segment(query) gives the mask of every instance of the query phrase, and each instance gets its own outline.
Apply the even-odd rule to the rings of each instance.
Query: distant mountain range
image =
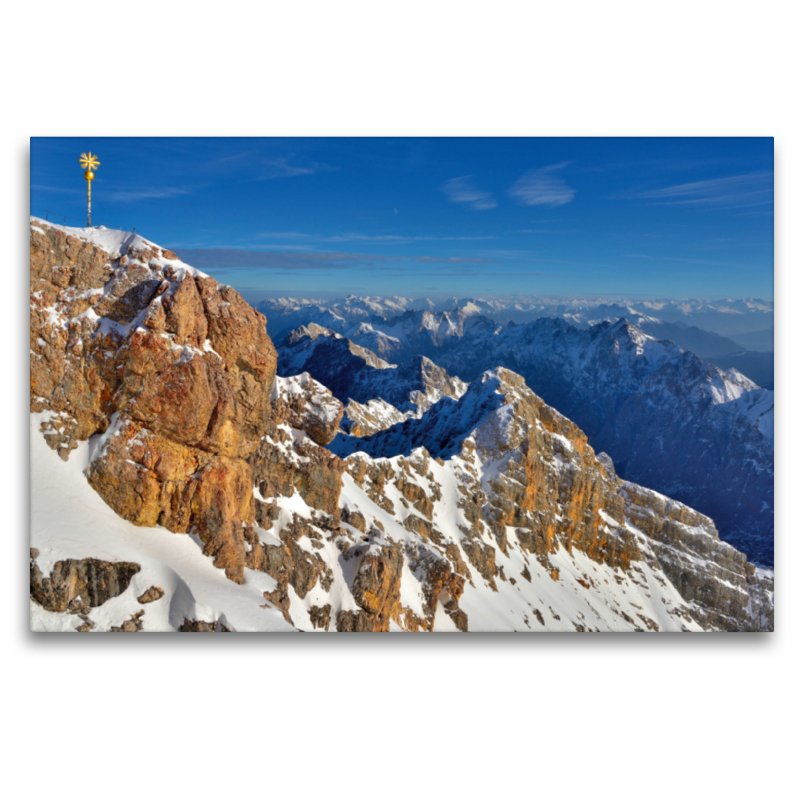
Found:
[[[443,300],[349,296],[338,300],[321,301],[284,298],[265,300],[256,306],[268,319],[268,333],[279,342],[295,328],[312,323],[331,329],[389,361],[400,361],[407,357],[409,348],[402,340],[404,314],[422,311],[439,314],[436,335],[440,341],[452,335],[460,336],[466,324],[498,328],[502,325],[521,324],[545,317],[562,319],[579,328],[588,328],[600,323],[625,318],[649,336],[674,343],[723,369],[735,368],[763,388],[774,389],[773,327],[773,302],[754,299],[710,301],[698,300],[657,300],[611,303],[577,299],[569,302],[548,298],[532,298],[508,300],[451,298]],[[423,352],[431,358],[433,353],[421,348],[419,342],[410,346],[411,352]]]
[[[768,333],[773,328],[774,302],[754,298],[711,300],[700,299],[602,300],[586,298],[517,297],[505,299],[491,298],[449,298],[442,300],[423,298],[364,296],[351,296],[330,300],[316,300],[285,298],[267,299],[256,304],[256,308],[267,317],[269,334],[277,340],[299,325],[315,322],[340,332],[352,323],[369,321],[374,317],[385,321],[409,311],[460,312],[467,316],[481,315],[505,325],[511,322],[520,324],[544,317],[562,318],[574,325],[585,327],[596,321],[649,317],[668,323],[676,323],[733,338],[738,344],[732,350],[741,350],[747,336],[758,336],[762,345],[772,340]]]
[[[358,324],[349,329],[355,340],[366,337],[399,361],[425,356],[464,381],[471,381],[490,368],[504,367],[520,374],[541,398],[585,429],[594,448],[608,452],[622,476],[689,503],[713,518],[724,537],[762,563],[773,563],[773,453],[774,395],[735,370],[724,371],[671,342],[656,340],[628,321],[603,322],[581,329],[560,319],[543,318],[523,325],[500,326],[485,317],[460,310],[453,312],[408,311],[383,323]],[[280,362],[288,372],[306,371],[328,386],[333,378],[302,353],[311,351],[305,335],[299,332],[279,343]],[[346,402],[350,385],[362,385],[354,372],[337,365],[334,393]],[[373,399],[386,399],[378,385],[372,384]],[[349,345],[348,339],[338,339],[340,349]]]
[[[774,328],[772,327],[763,330],[746,333],[736,334],[735,339],[737,343],[749,350],[765,352],[772,352],[774,349]]]

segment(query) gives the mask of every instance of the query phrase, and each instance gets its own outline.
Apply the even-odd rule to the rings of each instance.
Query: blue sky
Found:
[[[101,163],[93,183],[93,224],[135,229],[253,299],[269,295],[340,296],[346,294],[454,296],[599,294],[670,297],[773,297],[773,142],[772,138],[100,138],[31,138],[31,214],[47,211],[68,216],[67,225],[85,225],[86,189],[77,157],[88,149],[98,154]]]

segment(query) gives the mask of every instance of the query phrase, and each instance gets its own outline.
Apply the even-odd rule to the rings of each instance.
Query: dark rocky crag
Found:
[[[423,355],[412,356],[397,366],[387,363],[369,350],[356,344],[330,329],[312,323],[290,332],[284,339],[279,350],[278,373],[283,376],[306,372],[329,389],[345,406],[341,428],[354,436],[365,436],[402,421],[410,416],[420,416],[443,397],[459,398],[466,389],[466,384]]]

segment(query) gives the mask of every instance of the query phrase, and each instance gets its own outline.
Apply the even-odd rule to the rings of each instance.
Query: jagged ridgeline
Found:
[[[773,578],[720,538],[710,518],[674,500],[617,477],[610,458],[595,453],[581,429],[538,397],[517,373],[501,367],[476,375],[468,386],[424,357],[398,368],[331,335],[322,337],[334,350],[320,360],[357,358],[381,375],[360,379],[360,393],[345,409],[336,392],[304,372],[277,377],[277,354],[261,316],[236,293],[146,239],[117,231],[68,229],[31,219],[31,617],[33,630],[132,631],[642,631],[772,630]]]
[[[672,342],[653,338],[627,320],[600,320],[582,329],[564,319],[542,318],[522,324],[500,326],[468,305],[448,311],[407,310],[387,320],[374,314],[368,322],[338,320],[340,332],[311,322],[294,330],[279,342],[279,375],[307,370],[348,404],[344,429],[363,436],[404,418],[395,402],[400,390],[409,393],[411,372],[416,372],[414,386],[423,394],[457,396],[454,380],[472,381],[488,369],[502,366],[517,372],[540,397],[574,421],[586,432],[595,448],[609,453],[622,476],[688,504],[714,519],[722,538],[748,554],[756,563],[773,566],[774,511],[773,461],[774,395],[734,369],[722,370]],[[374,345],[400,366],[395,373],[380,371],[393,366],[367,351]],[[421,376],[418,366],[421,357],[434,367]],[[364,397],[380,398],[363,409]],[[351,298],[349,307],[361,308]]]

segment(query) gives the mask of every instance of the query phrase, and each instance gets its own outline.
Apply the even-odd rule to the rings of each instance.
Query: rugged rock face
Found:
[[[346,461],[350,473],[377,506],[399,517],[398,501],[412,512],[403,523],[439,549],[453,573],[463,572],[467,564],[492,588],[509,579],[499,561],[515,549],[536,559],[555,581],[560,575],[552,557],[560,551],[583,553],[592,562],[635,577],[643,563],[670,579],[685,606],[674,611],[706,628],[729,630],[772,629],[771,579],[759,576],[744,555],[720,540],[711,520],[682,504],[618,478],[607,455],[596,456],[580,429],[537,397],[518,375],[502,369],[482,375],[458,402],[442,401],[423,417],[361,439],[343,437],[332,446]],[[408,458],[426,442],[426,453],[458,474],[459,536],[454,538],[436,508],[444,490],[431,476],[425,488],[409,485]],[[652,617],[636,612],[645,628],[660,628]]]
[[[31,227],[31,410],[51,412],[43,431],[50,445],[66,459],[79,440],[102,435],[87,477],[94,488],[118,514],[138,525],[160,524],[179,533],[196,528],[208,553],[232,580],[242,581],[245,550],[243,527],[253,521],[252,476],[247,459],[255,453],[268,424],[270,394],[276,368],[276,353],[265,331],[263,316],[252,310],[234,290],[180,264],[174,255],[139,237],[94,230],[95,243],[39,221]]]
[[[365,403],[360,403],[351,399],[347,404],[341,426],[342,430],[353,436],[360,437],[367,436],[400,423],[413,416],[413,412],[401,412],[396,407],[382,399],[372,399]]]
[[[305,374],[291,379],[276,379],[272,397],[272,414],[258,449],[251,459],[253,479],[257,494],[256,520],[263,525],[268,519],[269,512],[265,509],[265,498],[290,497],[297,493],[306,505],[336,516],[344,466],[341,460],[318,444],[328,444],[336,434],[343,407],[325,388]]]
[[[710,533],[715,531],[713,523],[709,518],[671,499],[640,486],[622,481],[620,492],[625,500],[625,513],[631,524],[646,535],[663,571],[685,599],[693,605],[693,615],[705,626],[720,630],[770,630],[774,629],[773,579],[756,575],[756,568],[748,562],[745,555]]]
[[[466,340],[440,357],[442,364],[467,379],[490,366],[503,365],[523,375],[535,391],[581,426],[596,447],[610,453],[623,476],[688,503],[713,518],[727,540],[762,563],[772,564],[774,520],[773,454],[774,396],[735,371],[727,373],[668,342],[655,341],[625,321],[597,324],[589,330],[579,330],[559,320],[544,319],[521,326],[512,326],[482,343]]]

